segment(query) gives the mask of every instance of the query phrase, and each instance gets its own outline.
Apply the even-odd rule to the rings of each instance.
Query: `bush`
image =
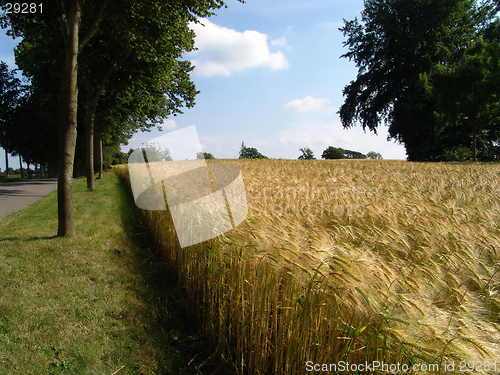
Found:
[[[472,151],[468,148],[461,147],[463,148],[458,148],[451,150],[446,150],[439,158],[440,161],[456,161],[461,162],[468,161],[472,159]]]
[[[204,152],[201,152],[197,153],[197,159],[217,159],[210,153]]]
[[[334,146],[330,146],[326,149],[325,149],[321,157],[324,159],[342,159],[346,158],[342,150],[343,149],[332,147]]]
[[[120,151],[119,145],[115,145],[111,146],[103,146],[103,169],[108,170],[112,164],[113,165],[126,164],[128,159],[127,154]]]

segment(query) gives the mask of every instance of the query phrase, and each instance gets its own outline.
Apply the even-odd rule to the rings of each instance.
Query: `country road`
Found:
[[[57,188],[57,179],[40,179],[31,181],[0,184],[0,219],[9,214],[28,206]]]

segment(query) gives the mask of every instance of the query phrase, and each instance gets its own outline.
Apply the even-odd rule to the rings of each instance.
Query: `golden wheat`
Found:
[[[500,369],[500,316],[500,166],[493,164],[426,163],[420,164],[400,161],[346,160],[329,161],[229,160],[241,168],[247,195],[249,215],[241,225],[215,239],[180,250],[169,211],[144,211],[149,227],[162,251],[164,260],[197,302],[207,334],[223,355],[235,363],[239,373],[304,373],[305,362],[330,363],[347,360],[351,363],[379,360],[389,363],[441,363],[452,360],[495,361]],[[125,167],[116,171],[125,176]]]

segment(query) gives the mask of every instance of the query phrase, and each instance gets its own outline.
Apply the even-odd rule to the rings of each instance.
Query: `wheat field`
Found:
[[[235,372],[243,374],[301,374],[306,372],[306,362],[334,364],[343,361],[354,363],[381,361],[386,363],[423,364],[467,364],[479,373],[499,373],[500,366],[500,165],[481,163],[412,163],[404,161],[369,160],[222,160],[240,166],[247,194],[248,218],[236,228],[211,240],[181,250],[169,211],[143,211],[145,221],[162,254],[163,262],[185,288],[202,320],[206,335],[222,356],[234,365]],[[118,166],[114,171],[126,179],[126,166]]]

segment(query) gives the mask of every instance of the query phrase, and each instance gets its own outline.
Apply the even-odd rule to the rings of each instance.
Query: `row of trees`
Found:
[[[338,112],[344,127],[349,128],[358,123],[376,133],[382,122],[388,126],[389,138],[404,143],[409,160],[458,160],[463,159],[500,160],[500,22],[498,18],[500,3],[496,0],[366,0],[361,20],[346,21],[341,30],[347,39],[343,45],[349,50],[342,56],[355,62],[358,69],[357,78],[344,88],[345,101]]]
[[[41,178],[46,177],[48,176],[47,171],[44,167],[38,167],[38,166],[34,169],[28,168],[24,168],[14,169],[10,167],[7,168],[4,172],[5,177],[9,177],[10,174],[16,175],[20,175],[23,179],[26,176],[31,179],[34,175],[35,178],[43,177]],[[0,168],[0,173],[2,173],[2,168]]]
[[[325,149],[321,157],[324,159],[341,159],[345,158],[352,159],[382,159],[382,155],[376,152],[372,151],[366,154],[366,155],[356,151],[348,150],[341,148],[337,148],[330,146],[326,149]],[[263,155],[255,148],[251,148],[246,146],[242,143],[239,154],[239,159],[267,159],[269,158]],[[308,147],[298,149],[303,153],[297,158],[300,160],[312,160],[316,159],[312,150]]]
[[[337,148],[330,146],[324,150],[321,157],[324,159],[341,159],[345,158],[352,159],[382,159],[382,154],[372,151],[368,152],[366,155],[356,151],[348,150],[341,148]],[[309,147],[299,149],[303,154],[297,159],[302,160],[310,160],[315,159],[313,152]]]
[[[199,17],[207,17],[226,4],[221,0],[186,0],[153,2],[138,0],[55,0],[45,3],[42,11],[34,13],[5,13],[6,1],[0,0],[0,8],[4,11],[0,17],[1,26],[8,29],[8,34],[21,40],[15,51],[17,65],[28,79],[26,86],[22,86],[2,63],[2,96],[0,118],[0,145],[13,154],[21,154],[24,160],[40,163],[47,163],[57,168],[58,184],[58,236],[73,236],[72,180],[75,169],[86,170],[88,189],[95,189],[94,170],[102,171],[102,145],[112,146],[127,142],[134,132],[158,126],[167,116],[182,113],[181,108],[195,105],[196,89],[189,75],[192,69],[190,62],[182,60],[182,55],[194,49],[194,33],[189,27],[189,22],[198,22]]]

